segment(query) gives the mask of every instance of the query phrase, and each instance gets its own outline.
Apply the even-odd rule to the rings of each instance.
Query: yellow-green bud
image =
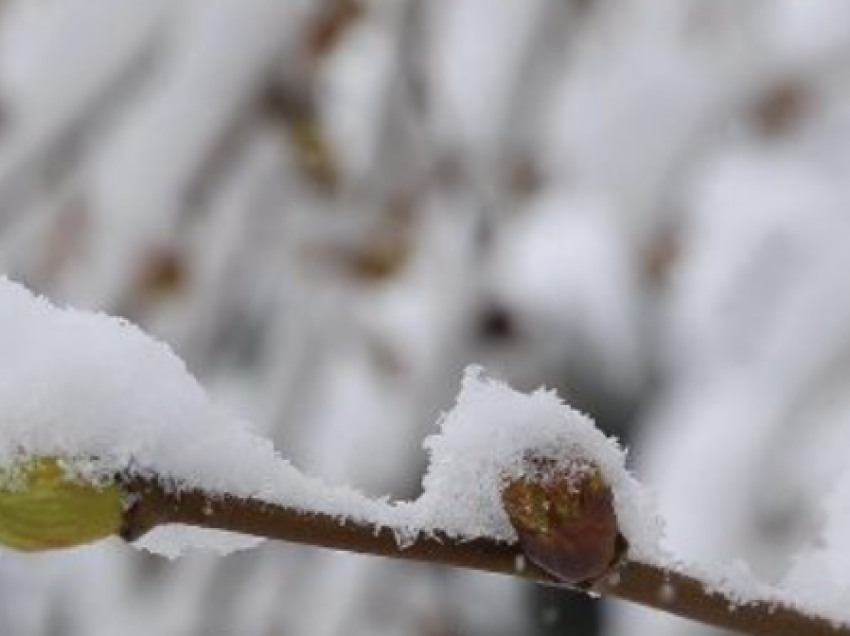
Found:
[[[116,483],[94,484],[81,477],[70,474],[61,461],[55,458],[38,458],[0,472],[0,544],[18,550],[32,552],[71,547],[93,542],[118,533],[121,529],[124,508],[122,491]]]

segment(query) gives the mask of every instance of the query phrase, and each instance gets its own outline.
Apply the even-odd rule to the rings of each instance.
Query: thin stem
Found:
[[[169,493],[153,482],[135,482],[128,487],[136,499],[125,515],[124,538],[134,540],[157,526],[175,523],[218,529],[320,547],[510,575],[549,585],[560,585],[553,577],[525,559],[518,546],[482,539],[460,542],[444,536],[421,537],[407,547],[400,547],[392,529],[359,524],[318,513],[308,513],[256,500],[225,496],[212,496],[199,491]],[[586,591],[633,602],[707,624],[757,636],[850,636],[850,626],[834,624],[823,618],[806,614],[793,607],[765,600],[740,604],[721,592],[709,592],[701,581],[682,573],[650,564],[626,560],[612,572],[588,587]]]

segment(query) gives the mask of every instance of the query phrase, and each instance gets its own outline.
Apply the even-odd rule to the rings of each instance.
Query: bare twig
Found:
[[[212,496],[199,491],[170,493],[154,482],[138,481],[128,485],[135,501],[125,514],[124,539],[134,540],[158,526],[175,523],[219,529],[320,547],[510,575],[540,583],[565,587],[548,574],[525,559],[518,546],[482,539],[461,542],[441,535],[422,537],[406,547],[400,547],[391,528],[381,528],[339,519],[321,513],[308,513],[256,500],[225,496]],[[683,573],[650,564],[626,560],[613,571],[588,587],[585,591],[633,602],[708,624],[758,636],[850,636],[850,626],[834,624],[823,618],[807,614],[793,607],[766,600],[740,604],[721,592],[709,591],[702,582]]]

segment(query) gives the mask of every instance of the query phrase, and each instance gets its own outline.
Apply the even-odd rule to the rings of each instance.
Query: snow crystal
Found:
[[[431,454],[431,465],[424,479],[424,492],[416,501],[393,503],[370,499],[346,487],[329,487],[300,473],[278,454],[271,442],[214,407],[201,387],[171,350],[126,322],[108,316],[58,308],[8,280],[0,279],[0,466],[10,466],[31,456],[61,456],[94,478],[123,474],[157,477],[170,487],[261,498],[274,503],[391,527],[403,541],[438,532],[464,539],[483,537],[512,542],[516,537],[501,503],[500,491],[506,479],[521,475],[523,459],[531,450],[556,460],[588,459],[596,463],[612,488],[620,527],[635,556],[653,556],[660,529],[647,496],[624,468],[625,453],[595,427],[589,418],[564,405],[554,393],[540,390],[528,396],[485,377],[480,367],[467,370],[456,406],[441,421],[441,432],[425,442]],[[191,545],[226,551],[235,547],[232,539],[207,531],[178,528],[159,529],[140,544],[172,557]]]

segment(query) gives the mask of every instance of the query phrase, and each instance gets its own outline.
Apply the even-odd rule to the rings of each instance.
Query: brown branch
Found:
[[[518,546],[483,539],[461,542],[442,536],[422,537],[407,547],[400,547],[391,529],[358,524],[317,513],[306,513],[256,500],[224,496],[213,496],[197,491],[170,494],[154,482],[138,481],[128,485],[134,501],[125,514],[124,538],[132,541],[158,526],[176,523],[224,530],[320,547],[510,575],[549,585],[561,585],[553,577],[526,560]],[[850,626],[834,624],[823,618],[806,614],[796,608],[766,600],[740,604],[722,593],[708,591],[702,582],[688,575],[649,564],[626,560],[613,571],[588,587],[586,591],[633,602],[707,624],[758,636],[850,636]]]

